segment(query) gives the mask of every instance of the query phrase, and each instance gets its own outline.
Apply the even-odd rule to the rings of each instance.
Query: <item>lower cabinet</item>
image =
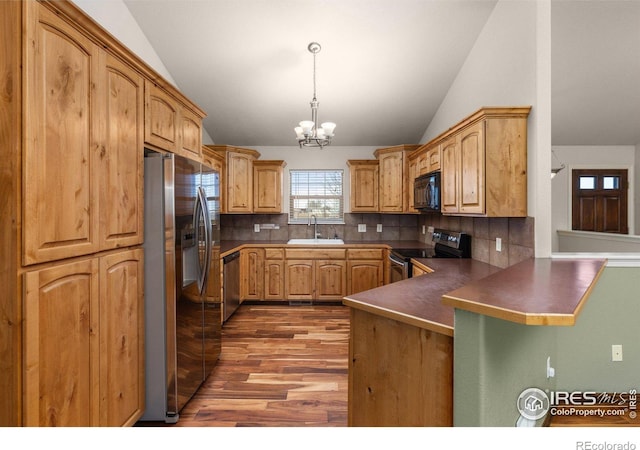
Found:
[[[383,262],[374,260],[349,260],[347,269],[348,269],[349,278],[348,295],[353,294],[375,288],[383,285]]]
[[[263,299],[264,267],[264,248],[247,248],[241,250],[240,257],[240,271],[241,275],[240,294],[240,300],[259,300]]]
[[[345,296],[384,285],[385,251],[381,248],[367,248],[363,249],[337,248],[265,247],[253,247],[241,249],[241,300],[274,300],[329,301],[342,300]]]
[[[284,289],[284,275],[285,271],[284,258],[284,249],[280,248],[266,248],[265,251],[264,278],[264,296],[265,300],[281,300],[285,298]]]
[[[62,263],[24,274],[24,283],[26,291],[24,313],[25,320],[24,377],[24,426],[112,426],[133,425],[142,414],[144,406],[144,353],[143,250],[138,248],[73,262]]]

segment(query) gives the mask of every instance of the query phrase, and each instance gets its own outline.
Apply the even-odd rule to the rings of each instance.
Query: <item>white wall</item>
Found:
[[[635,147],[635,158],[634,171],[635,175],[634,179],[635,191],[640,190],[640,142]],[[640,224],[640,195],[635,195],[634,207],[635,215],[634,220],[634,224]],[[638,234],[639,229],[634,232]]]
[[[501,0],[497,4],[435,116],[420,141],[427,142],[478,109],[483,106],[532,106],[528,124],[528,215],[535,217],[536,257],[549,256],[551,249],[550,229],[551,213],[549,207],[551,194],[549,177],[550,163],[550,79],[551,75],[550,64],[550,4],[548,0],[511,1]]]
[[[83,11],[152,68],[168,81],[179,89],[175,81],[156,52],[122,0],[71,0]],[[203,144],[211,144],[214,142],[207,132],[203,128]]]
[[[261,154],[260,159],[273,160],[284,160],[287,164],[284,171],[284,205],[283,212],[289,213],[289,169],[344,169],[343,185],[344,193],[344,211],[350,211],[350,201],[349,170],[346,162],[350,159],[375,159],[374,152],[379,147],[339,147],[331,146],[323,149],[311,148],[300,149],[297,145],[288,147],[254,147]]]
[[[558,238],[555,230],[571,230],[571,170],[576,169],[629,169],[628,209],[629,227],[630,234],[635,234],[635,212],[637,200],[634,193],[636,182],[636,156],[637,148],[633,146],[552,146],[557,159],[554,158],[554,167],[560,163],[566,164],[566,168],[558,173],[552,181],[552,230],[553,252],[558,251]]]

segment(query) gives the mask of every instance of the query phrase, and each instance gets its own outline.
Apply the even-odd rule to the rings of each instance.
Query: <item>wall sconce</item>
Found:
[[[551,179],[553,179],[557,174],[558,173],[566,167],[564,163],[560,162],[556,155],[555,154],[555,153],[552,149],[552,156],[560,163],[560,167],[554,168],[551,169]]]

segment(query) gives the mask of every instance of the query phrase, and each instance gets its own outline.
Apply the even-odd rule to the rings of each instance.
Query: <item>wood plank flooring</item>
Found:
[[[286,305],[249,305],[243,304],[224,325],[222,333],[222,351],[219,363],[200,389],[180,413],[180,420],[175,426],[256,426],[291,426],[338,427],[347,425],[349,311],[348,307],[337,305],[290,306]]]

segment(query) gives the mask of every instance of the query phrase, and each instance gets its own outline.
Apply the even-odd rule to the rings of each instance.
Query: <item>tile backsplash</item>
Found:
[[[416,240],[430,244],[431,234],[427,232],[423,235],[422,230],[431,227],[466,232],[472,236],[472,258],[487,263],[504,268],[534,256],[534,218],[494,218],[445,216],[437,214],[387,214],[365,213],[345,213],[345,224],[328,225],[322,224],[317,226],[322,238],[339,238],[349,241],[383,241]],[[221,219],[221,236],[223,240],[256,241],[286,241],[293,238],[313,238],[313,226],[294,224],[288,224],[288,214],[222,214]],[[501,252],[496,251],[496,238],[501,238]],[[358,232],[358,225],[366,225],[366,232]],[[255,225],[260,225],[260,231],[255,231]],[[381,232],[376,231],[381,224]]]
[[[504,268],[515,264],[529,258],[534,257],[534,218],[530,217],[522,218],[497,218],[444,216],[436,214],[425,214],[419,216],[419,241],[428,242],[431,238],[430,233],[422,234],[422,225],[428,230],[429,226],[468,233],[472,236],[472,258],[487,263]],[[501,239],[501,252],[496,251],[496,238]]]

